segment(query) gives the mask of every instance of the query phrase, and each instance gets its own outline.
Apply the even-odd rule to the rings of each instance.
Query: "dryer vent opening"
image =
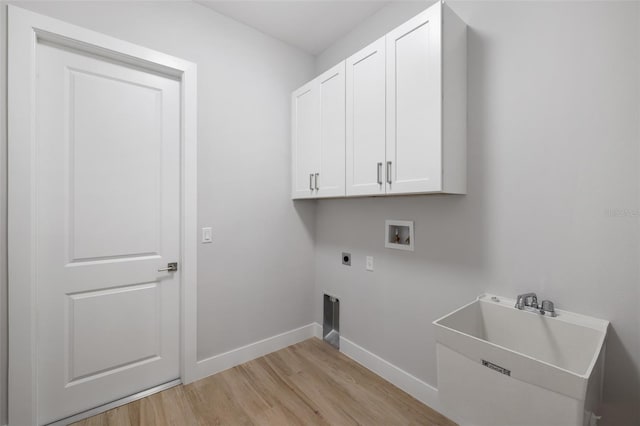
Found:
[[[340,343],[339,322],[339,307],[340,303],[338,298],[325,294],[324,293],[323,336],[323,340],[338,350]]]

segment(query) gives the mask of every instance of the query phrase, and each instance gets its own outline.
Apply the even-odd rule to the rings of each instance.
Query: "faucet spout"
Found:
[[[520,310],[523,310],[528,307],[534,309],[538,309],[537,295],[534,293],[526,293],[517,296],[515,307]]]

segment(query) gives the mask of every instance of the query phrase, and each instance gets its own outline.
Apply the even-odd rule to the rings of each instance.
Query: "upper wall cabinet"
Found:
[[[339,197],[345,195],[345,65],[343,61],[293,93],[292,98],[292,128],[293,182],[292,195],[293,199],[310,198]]]
[[[339,96],[334,93],[330,100],[316,99],[313,108],[306,108],[307,114],[316,114],[313,119],[302,118],[300,101],[296,97],[306,92],[308,84],[294,93],[294,174],[300,183],[294,182],[293,198],[317,198],[321,196],[321,189],[314,189],[318,179],[312,170],[297,173],[297,164],[306,164],[314,161],[327,162],[336,167],[340,158],[344,159],[344,187],[342,193],[337,190],[325,196],[365,196],[432,193],[466,194],[466,25],[443,3],[437,3],[352,56],[327,74],[332,75],[336,68],[344,70],[346,102],[338,105]],[[304,131],[308,122],[318,123],[308,136],[308,140],[323,139],[328,131],[321,126],[338,126],[343,123],[336,118],[345,104],[346,131],[343,158],[334,143],[338,145],[337,128],[330,139],[335,163],[325,158],[325,153],[318,153],[322,142],[309,143],[315,153],[307,160],[305,156],[306,144],[295,131]],[[309,83],[312,91],[318,86],[324,75]],[[331,107],[336,113],[326,124],[324,118]]]

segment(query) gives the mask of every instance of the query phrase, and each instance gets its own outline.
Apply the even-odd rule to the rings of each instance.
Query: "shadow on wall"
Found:
[[[315,239],[315,225],[316,217],[315,213],[316,207],[316,201],[304,200],[302,201],[292,201],[294,209],[300,221],[304,226],[304,228],[310,238]]]

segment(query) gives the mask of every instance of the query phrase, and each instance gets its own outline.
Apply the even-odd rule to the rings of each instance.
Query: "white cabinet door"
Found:
[[[317,198],[328,197],[337,197],[345,195],[345,63],[344,61],[324,73],[316,79],[318,92],[320,131],[319,137],[320,149],[320,164],[315,183],[318,189]]]
[[[441,7],[432,7],[386,35],[387,58],[387,140],[385,169],[386,173],[386,192],[391,194],[425,192],[436,192],[442,190],[442,173],[441,54]]]
[[[347,122],[346,149],[346,195],[376,195],[385,193],[384,176],[385,150],[385,39],[381,38],[346,60],[346,118]]]
[[[314,88],[317,82],[313,81],[298,89],[292,95],[292,199],[312,198],[316,193],[315,174],[319,172],[319,123],[318,119],[319,113],[318,90]]]

